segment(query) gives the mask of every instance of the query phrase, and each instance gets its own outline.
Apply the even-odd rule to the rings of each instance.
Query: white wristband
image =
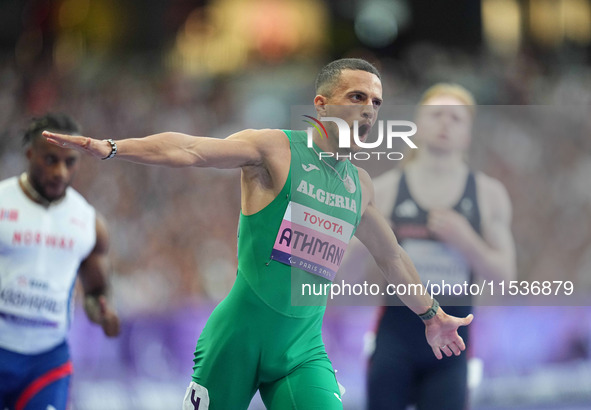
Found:
[[[113,158],[117,153],[117,146],[114,140],[112,139],[107,139],[102,141],[107,141],[111,146],[111,151],[109,155],[101,159],[103,160],[107,160]]]

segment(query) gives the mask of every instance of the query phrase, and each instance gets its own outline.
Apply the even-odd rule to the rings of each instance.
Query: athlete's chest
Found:
[[[357,174],[350,164],[343,163],[330,165],[304,151],[296,151],[292,156],[290,175],[291,185],[288,203],[272,250],[271,259],[331,281],[333,280],[343,259],[343,255],[359,221],[361,191]]]
[[[291,178],[291,201],[307,206],[322,212],[345,220],[351,223],[355,224],[358,218],[359,209],[361,205],[361,188],[357,172],[353,165],[347,161],[326,161],[316,155],[309,149],[300,147],[292,152],[292,163],[290,168]]]
[[[440,208],[449,209],[457,205],[464,193],[466,184],[466,177],[452,179],[448,178],[434,179],[422,178],[409,174],[406,177],[406,182],[408,189],[410,195],[417,204],[423,209],[427,211]]]
[[[74,254],[87,247],[92,238],[94,226],[87,213],[78,211],[74,208],[65,205],[45,208],[34,203],[15,200],[6,199],[0,201],[0,256],[10,254],[16,257],[27,255],[34,257],[38,254],[64,256],[68,254]]]

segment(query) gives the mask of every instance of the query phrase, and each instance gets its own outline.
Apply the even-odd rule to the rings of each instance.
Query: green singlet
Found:
[[[332,364],[327,356],[321,335],[322,321],[325,309],[324,299],[302,297],[302,287],[306,285],[319,287],[331,283],[341,262],[345,249],[359,222],[361,214],[361,188],[357,170],[348,160],[338,161],[332,158],[319,159],[317,146],[308,149],[306,132],[301,131],[284,131],[290,140],[291,155],[290,174],[280,194],[262,210],[252,215],[240,215],[238,246],[238,269],[236,281],[228,296],[213,311],[199,338],[195,352],[193,381],[187,390],[183,409],[196,410],[213,409],[246,410],[258,388],[267,409],[342,409],[342,403]]]

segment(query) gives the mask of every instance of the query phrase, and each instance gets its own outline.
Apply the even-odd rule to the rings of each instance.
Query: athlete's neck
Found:
[[[434,177],[452,175],[465,172],[467,166],[463,158],[463,154],[458,152],[450,153],[439,153],[435,154],[426,151],[418,154],[416,158],[406,166],[414,168],[425,174],[430,174]]]
[[[20,176],[19,181],[19,185],[22,190],[28,198],[34,202],[39,204],[47,208],[53,203],[57,201],[51,201],[46,198],[36,190],[33,186],[30,181],[27,173],[23,172]]]
[[[336,153],[343,154],[339,150],[338,146],[335,146],[339,139],[334,140],[329,137],[324,137],[319,134],[315,129],[312,133],[313,139],[314,144],[323,152],[332,153],[334,158],[338,160]]]

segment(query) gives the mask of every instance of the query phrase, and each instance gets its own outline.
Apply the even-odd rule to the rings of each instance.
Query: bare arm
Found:
[[[363,195],[368,199],[364,201],[365,209],[355,234],[371,253],[389,283],[406,285],[408,289],[416,289],[398,297],[415,313],[421,314],[427,311],[432,305],[432,299],[423,286],[415,267],[406,253],[399,245],[395,236],[388,223],[374,204],[373,187],[368,175],[364,172],[360,172],[360,178],[364,190]],[[427,340],[437,358],[442,358],[442,352],[449,356],[453,354],[459,355],[461,351],[465,349],[465,344],[456,331],[459,326],[468,325],[472,320],[472,314],[465,318],[456,318],[445,313],[442,308],[435,317],[425,322]]]
[[[402,173],[400,169],[394,168],[382,174],[377,177],[373,178],[374,189],[375,193],[375,205],[383,216],[388,219],[390,216],[394,207],[398,193],[398,186]]]
[[[404,249],[399,245],[396,238],[387,222],[371,202],[365,210],[355,234],[360,241],[367,247],[388,283],[397,284],[416,284],[418,288],[416,294],[399,295],[400,299],[415,313],[422,314],[431,307],[432,299],[426,291],[419,292],[424,289],[417,272]]]
[[[170,132],[161,133],[141,138],[137,138],[117,140],[117,153],[115,157],[137,163],[173,167],[212,167],[225,169],[242,168],[242,210],[247,214],[255,213],[271,202],[282,188],[288,176],[291,157],[288,138],[281,130],[273,129],[243,130],[223,139],[190,136],[185,134]],[[62,147],[74,149],[98,158],[106,158],[111,152],[111,146],[109,142],[81,136],[72,136],[44,131],[43,135],[52,143]]]
[[[106,295],[108,288],[107,281],[108,261],[107,256],[109,245],[108,231],[102,218],[97,214],[96,223],[96,241],[95,246],[86,259],[80,265],[78,274],[84,291],[84,308],[89,319],[93,322],[101,325],[105,334],[110,337],[115,336],[119,334],[119,320],[115,311],[109,306]]]
[[[508,193],[502,184],[498,181],[482,175],[489,182],[482,187],[487,191],[483,193],[482,206],[484,214],[482,220],[482,232],[483,242],[476,242],[472,252],[467,255],[476,273],[483,278],[499,280],[511,280],[516,278],[515,244],[511,231],[512,208]]]
[[[339,275],[347,281],[357,283],[367,280],[377,283],[381,278],[376,265],[370,261],[371,257],[367,249],[357,238],[353,238],[347,248],[344,261],[339,271]],[[401,173],[399,169],[391,169],[382,174],[377,177],[372,178],[375,197],[373,203],[378,209],[381,214],[387,219],[391,212],[396,200],[397,188]],[[359,268],[359,266],[364,266],[365,268]],[[357,268],[351,268],[356,266]]]
[[[266,138],[277,134],[278,130],[243,130],[223,139],[190,136],[186,134],[171,132],[160,133],[141,138],[124,139],[115,141],[117,145],[117,153],[115,158],[148,165],[158,165],[172,167],[184,167],[188,166],[226,168],[238,168],[251,165],[260,165],[263,161]],[[43,135],[51,142],[57,145],[76,149],[99,158],[106,158],[111,152],[111,146],[108,141],[79,136],[72,136],[45,131]]]

